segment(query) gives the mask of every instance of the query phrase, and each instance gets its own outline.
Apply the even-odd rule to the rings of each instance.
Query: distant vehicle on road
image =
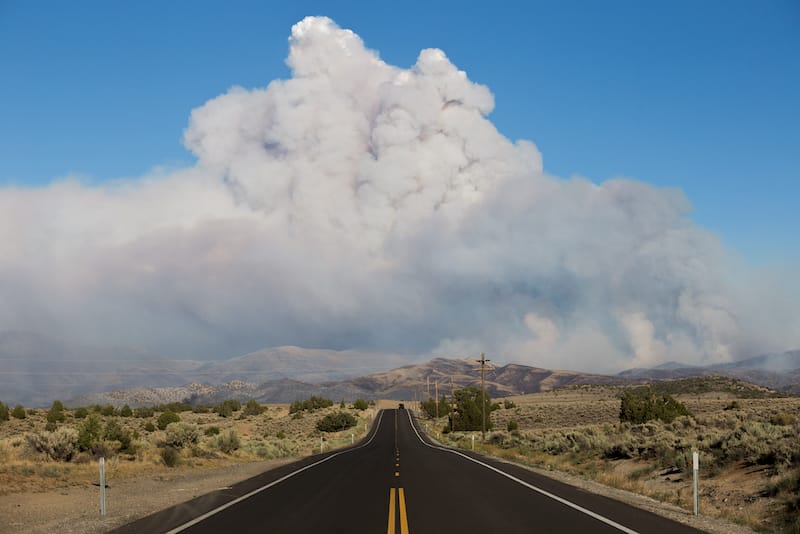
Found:
[[[399,403],[398,409],[403,410],[405,409],[404,404],[405,403]]]

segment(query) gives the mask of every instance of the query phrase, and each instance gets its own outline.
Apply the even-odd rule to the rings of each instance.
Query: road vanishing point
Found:
[[[205,495],[131,523],[112,532],[118,534],[159,533],[370,533],[404,534],[445,533],[694,533],[698,530],[606,497],[596,495],[537,474],[520,467],[473,453],[438,446],[423,434],[410,410],[381,410],[367,437],[352,447],[310,457],[269,471],[228,488]]]

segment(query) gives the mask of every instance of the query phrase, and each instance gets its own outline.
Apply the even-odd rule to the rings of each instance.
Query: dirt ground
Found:
[[[100,516],[100,494],[98,486],[87,484],[67,487],[39,493],[19,493],[0,496],[0,532],[9,533],[49,534],[55,532],[62,534],[89,534],[102,533],[163,509],[228,486],[294,460],[289,459],[245,463],[203,470],[178,468],[167,473],[123,479],[110,483],[106,491],[106,516]]]

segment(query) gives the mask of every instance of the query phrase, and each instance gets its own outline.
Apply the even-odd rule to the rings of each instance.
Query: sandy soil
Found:
[[[105,532],[155,512],[257,475],[265,471],[294,460],[294,458],[246,463],[209,469],[177,469],[169,473],[124,479],[112,482],[106,491],[107,515],[100,517],[99,487],[92,485],[73,486],[40,493],[20,493],[0,496],[0,533],[10,533],[49,534],[55,532],[62,534],[92,534]]]

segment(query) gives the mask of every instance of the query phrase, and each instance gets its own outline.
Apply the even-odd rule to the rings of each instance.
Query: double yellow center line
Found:
[[[409,533],[404,490],[403,488],[390,488],[389,509],[387,530],[387,534],[395,534],[396,524],[396,501],[395,496],[397,493],[397,500],[399,500],[399,511],[400,533],[405,534]]]

